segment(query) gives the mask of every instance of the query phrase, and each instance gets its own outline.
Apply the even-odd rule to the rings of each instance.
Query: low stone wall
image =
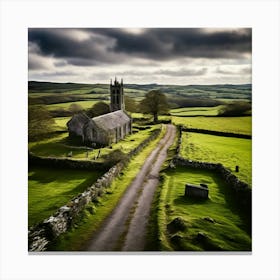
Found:
[[[176,155],[179,156],[180,154],[181,149],[182,137],[182,126],[176,126],[179,132],[177,144],[176,149]]]
[[[250,190],[249,185],[241,181],[229,170],[219,163],[218,164],[214,163],[202,162],[189,160],[178,156],[177,156],[173,158],[173,164],[178,166],[182,166],[200,169],[208,170],[217,172],[225,181],[227,183],[233,188],[237,190],[241,190],[248,189]]]
[[[250,135],[235,133],[228,132],[216,131],[208,130],[204,129],[190,128],[186,127],[182,127],[182,131],[198,133],[207,134],[218,136],[230,137],[241,138],[248,139],[252,139],[252,136]]]
[[[45,157],[37,156],[35,155],[31,152],[29,152],[28,157],[28,162],[29,166],[44,166],[49,167],[71,169],[94,170],[98,170],[105,171],[103,170],[110,168],[104,163],[96,162],[88,160],[77,160],[65,158]]]
[[[61,234],[67,231],[72,226],[75,219],[78,215],[85,207],[89,202],[94,201],[103,194],[105,190],[120,173],[129,162],[131,158],[142,150],[148,143],[157,138],[161,130],[159,129],[153,131],[151,135],[129,153],[125,159],[109,169],[102,177],[98,179],[95,183],[65,205],[61,207],[51,216],[29,230],[28,235],[29,246],[29,251],[45,251],[50,243]],[[55,166],[61,166],[60,161],[53,158],[49,159],[36,157],[38,158],[33,158],[33,163],[37,161],[41,163],[45,160],[44,164],[58,164]],[[94,164],[92,165],[88,162],[83,162],[79,161],[78,168],[86,167],[87,168],[93,168]],[[68,160],[63,160],[63,168],[65,163],[76,168],[73,160]]]

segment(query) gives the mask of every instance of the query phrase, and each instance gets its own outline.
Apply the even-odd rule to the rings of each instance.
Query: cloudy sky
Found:
[[[31,28],[28,35],[29,69],[29,80],[61,82],[96,83],[108,83],[110,79],[116,77],[123,78],[125,83],[138,83],[179,84],[183,85],[192,84],[206,84],[229,83],[234,84],[251,83],[251,29],[193,28],[160,28],[140,29],[88,28],[84,29],[56,28],[47,28],[43,29]]]

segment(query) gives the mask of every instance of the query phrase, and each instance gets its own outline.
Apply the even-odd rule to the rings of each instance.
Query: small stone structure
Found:
[[[208,197],[209,192],[208,187],[206,184],[200,184],[199,186],[191,184],[186,184],[185,187],[185,196],[188,197],[205,198],[207,199]]]

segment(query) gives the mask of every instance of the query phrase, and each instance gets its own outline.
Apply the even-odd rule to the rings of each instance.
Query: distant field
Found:
[[[160,90],[166,95],[168,99],[176,98],[206,98],[214,100],[222,99],[226,101],[241,100],[251,101],[251,92],[252,88],[251,84],[237,85],[173,85],[145,84],[142,85],[138,84],[128,84],[124,83],[124,92],[129,96],[140,100],[145,94],[151,90]],[[93,92],[96,94],[109,94],[109,81],[105,84],[85,84],[63,83],[46,83],[30,81],[28,85],[29,87],[29,93],[53,93],[72,94],[76,95],[81,94],[87,94]]]
[[[85,101],[78,101],[74,102],[58,103],[56,104],[46,105],[46,107],[48,110],[61,109],[59,108],[68,109],[71,104],[75,104],[80,105],[83,109],[87,109],[90,108],[100,100],[87,100]]]
[[[183,116],[181,117],[188,116],[194,116],[198,115],[207,116],[215,116],[218,114],[219,110],[222,106],[221,104],[220,106],[212,107],[196,107],[182,108],[174,109],[170,110],[170,114],[174,116]]]
[[[180,117],[172,116],[172,122],[177,125],[181,125],[186,126],[192,128],[197,128],[218,131],[231,132],[244,134],[248,135],[252,135],[252,116],[238,117]]]
[[[208,162],[221,163],[232,171],[243,181],[251,185],[252,183],[252,141],[249,139],[244,139],[229,137],[224,137],[205,134],[195,133],[189,133],[183,132],[182,137],[182,144],[181,155],[186,158],[193,160]],[[240,169],[238,173],[235,173],[235,166],[238,165]]]
[[[203,251],[215,251],[219,250],[230,251],[251,251],[251,239],[248,233],[250,218],[243,216],[241,217],[227,188],[217,176],[210,172],[193,169],[189,169],[181,167],[175,169],[169,170],[165,173],[160,202],[160,216],[161,240],[163,240],[163,246],[168,250]],[[209,200],[196,200],[184,197],[185,183],[197,184],[204,183],[208,184],[209,190]],[[171,221],[179,217],[183,219],[186,227],[185,230],[180,230],[167,226]],[[204,234],[208,238],[200,239],[197,237],[198,233]],[[173,237],[170,241],[166,235],[166,231]]]
[[[82,192],[93,183],[95,182],[97,178],[101,176],[102,172],[94,171],[68,170],[51,168],[33,167],[29,167],[28,178],[28,225],[30,226],[43,220],[55,212],[58,208],[62,206],[78,194]]]

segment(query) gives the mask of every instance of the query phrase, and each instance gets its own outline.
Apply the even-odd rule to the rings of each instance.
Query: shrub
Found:
[[[228,104],[222,107],[219,111],[218,115],[221,116],[238,116],[247,115],[250,113],[251,109],[251,104],[247,102],[237,102],[229,104]]]

